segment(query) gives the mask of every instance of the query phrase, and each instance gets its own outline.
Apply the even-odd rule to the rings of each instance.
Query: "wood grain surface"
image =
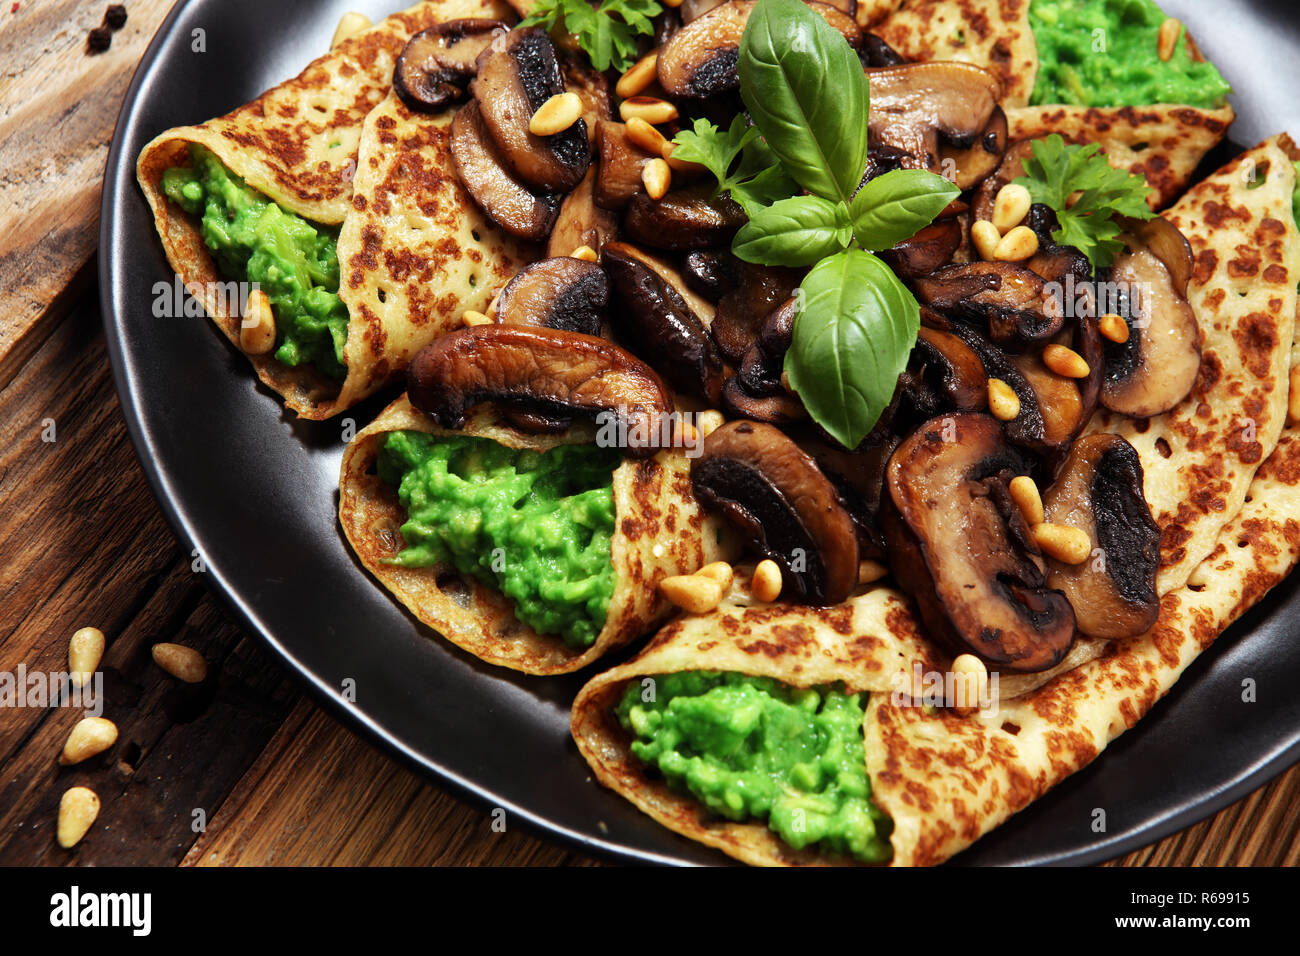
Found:
[[[486,809],[462,802],[383,755],[316,707],[261,643],[244,632],[209,591],[170,531],[143,478],[113,390],[93,284],[100,176],[120,98],[136,61],[169,4],[162,0],[129,3],[130,20],[107,54],[91,59],[83,53],[85,32],[102,17],[103,4],[24,0],[12,14],[12,0],[0,4],[0,392],[0,672],[64,670],[70,634],[81,625],[99,626],[110,640],[103,666],[105,714],[119,725],[119,740],[108,752],[75,767],[60,767],[56,758],[77,714],[67,707],[0,707],[0,865],[583,865],[595,862],[507,823],[501,833]],[[1300,862],[1300,766],[1199,824],[1119,860],[1114,865],[1295,865]],[[100,796],[103,810],[87,837],[71,851],[58,848],[53,835],[58,798],[71,785],[90,785]],[[148,649],[163,640],[200,649],[209,664],[209,678],[199,686],[182,685],[153,665]]]

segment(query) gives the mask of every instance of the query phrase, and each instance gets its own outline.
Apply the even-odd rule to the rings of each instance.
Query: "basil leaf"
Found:
[[[870,253],[855,248],[829,257],[813,268],[800,285],[800,310],[794,322],[792,342],[783,364],[791,387],[799,396],[812,418],[846,448],[854,448],[867,435],[891,400],[914,345],[919,327],[919,307],[914,297],[882,261]]]
[[[956,186],[944,178],[922,170],[895,170],[872,179],[861,188],[850,206],[855,238],[863,248],[871,250],[887,249],[913,236],[932,221],[961,192]]]
[[[862,180],[867,158],[867,119],[869,100],[867,79],[860,60],[841,35],[800,0],[760,0],[752,10],[742,37],[738,61],[741,95],[750,114],[770,148],[797,184],[815,195],[848,203]]]
[[[852,228],[846,206],[816,196],[799,196],[781,200],[770,206],[755,209],[749,222],[742,227],[733,240],[732,252],[743,260],[764,265],[804,266],[810,265],[847,247],[852,239]]]

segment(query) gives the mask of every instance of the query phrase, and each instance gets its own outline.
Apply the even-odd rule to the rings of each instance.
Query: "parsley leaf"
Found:
[[[1078,249],[1097,267],[1110,266],[1123,247],[1119,237],[1123,231],[1115,216],[1124,216],[1144,220],[1155,217],[1145,200],[1152,191],[1142,177],[1111,167],[1095,142],[1083,145],[1067,144],[1058,133],[1032,143],[1032,157],[1023,160],[1026,175],[1013,181],[1028,188],[1033,201],[1052,207],[1060,225],[1052,234],[1053,241]],[[1078,195],[1073,204],[1068,201],[1077,191]]]
[[[674,139],[673,158],[704,165],[719,182],[714,195],[727,191],[752,219],[764,207],[799,193],[799,187],[783,168],[756,128],[749,126],[743,116],[737,115],[726,132],[706,119],[695,119],[693,130],[681,130]]]
[[[520,26],[543,26],[550,31],[572,34],[591,61],[594,68],[602,72],[612,68],[622,73],[635,62],[637,54],[637,36],[653,33],[652,19],[664,10],[656,0],[602,0],[598,8],[583,0],[539,0],[531,13]]]

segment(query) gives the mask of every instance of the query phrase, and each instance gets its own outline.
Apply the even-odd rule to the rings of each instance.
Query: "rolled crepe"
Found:
[[[563,443],[593,442],[594,430],[579,426],[559,435],[525,435],[501,423],[491,409],[482,408],[456,433],[439,428],[401,396],[354,439],[345,451],[340,474],[340,521],[346,537],[364,567],[420,620],[456,645],[488,662],[531,674],[569,673],[655,629],[673,610],[658,594],[658,583],[668,576],[693,572],[705,564],[734,554],[719,520],[703,515],[691,492],[688,458],[679,450],[666,451],[643,461],[626,461],[614,471],[615,530],[610,548],[616,579],[606,620],[593,645],[584,649],[566,646],[559,636],[539,634],[516,618],[512,603],[498,591],[445,565],[416,568],[385,564],[405,546],[399,529],[406,517],[395,490],[373,472],[382,436],[392,431],[411,430],[437,435],[463,434],[492,439],[508,447],[542,451]]]
[[[167,201],[161,185],[166,168],[189,164],[188,144],[205,146],[233,173],[286,209],[320,225],[339,226],[340,293],[350,317],[345,355],[347,376],[341,384],[306,364],[289,368],[269,354],[248,356],[261,380],[301,416],[319,420],[339,413],[399,376],[416,351],[459,322],[464,309],[482,310],[498,288],[536,253],[490,225],[464,191],[451,163],[449,140],[450,110],[435,116],[413,114],[390,92],[395,61],[410,36],[439,22],[468,17],[515,18],[509,6],[496,0],[426,0],[339,44],[298,75],[221,118],[164,132],[143,148],[137,164],[138,180],[149,202],[168,261],[228,339],[238,348],[240,317],[219,286],[224,280],[199,232],[198,220]]]

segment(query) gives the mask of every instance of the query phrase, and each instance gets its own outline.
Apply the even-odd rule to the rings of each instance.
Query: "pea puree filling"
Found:
[[[232,174],[207,148],[190,144],[191,166],[166,169],[162,182],[166,196],[191,215],[201,216],[200,231],[222,274],[234,280],[256,283],[271,302],[277,328],[275,359],[290,367],[308,363],[332,378],[343,380],[347,372],[344,355],[349,315],[338,294],[340,276],[336,249],[337,231],[308,221],[282,208]]]
[[[571,648],[592,646],[605,621],[616,578],[610,554],[615,519],[611,475],[620,462],[616,449],[564,444],[544,453],[508,448],[490,440],[467,436],[440,437],[412,431],[395,431],[385,437],[376,463],[380,477],[395,488],[408,517],[400,530],[406,545],[390,563],[414,568],[449,562],[460,572],[499,590],[514,603],[516,617],[540,634],[557,635]]]
[[[1168,61],[1159,60],[1157,33],[1166,16],[1152,0],[1031,0],[1029,17],[1040,59],[1040,68],[1031,100],[1031,104],[1068,104],[1099,107],[1132,106],[1171,103],[1206,108],[1220,108],[1231,88],[1210,62],[1195,62],[1189,54],[1185,29]]]
[[[871,784],[865,768],[862,694],[848,694],[833,687],[798,689],[772,679],[703,670],[654,676],[653,694],[640,681],[631,684],[614,712],[624,728],[635,737],[630,748],[636,758],[661,772],[670,784],[688,791],[713,811],[733,821],[762,820],[786,843],[797,850],[813,845],[872,864],[890,860],[892,820],[871,801]]]

